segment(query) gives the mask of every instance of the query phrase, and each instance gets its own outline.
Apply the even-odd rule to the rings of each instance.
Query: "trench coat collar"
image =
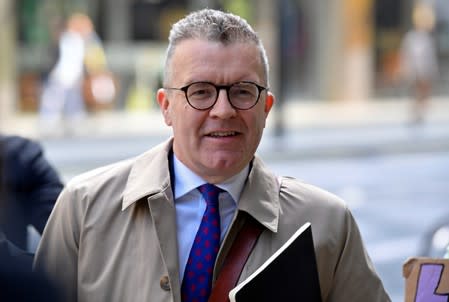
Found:
[[[124,193],[122,205],[122,210],[124,210],[132,204],[143,198],[147,198],[153,195],[162,193],[167,196],[167,202],[174,204],[173,194],[171,189],[169,163],[169,154],[173,144],[173,138],[171,138],[163,143],[137,157],[132,165]],[[252,162],[252,167],[247,179],[238,204],[238,210],[247,212],[262,224],[273,232],[277,232],[279,213],[279,197],[280,185],[277,177],[266,168],[261,159],[255,156]]]
[[[159,193],[167,192],[167,189],[171,188],[168,156],[173,144],[173,137],[167,141],[153,148],[137,157],[133,162],[130,173],[127,180],[122,203],[122,210],[124,210],[134,203],[143,198],[147,198]],[[174,203],[173,198],[169,198],[169,202]]]

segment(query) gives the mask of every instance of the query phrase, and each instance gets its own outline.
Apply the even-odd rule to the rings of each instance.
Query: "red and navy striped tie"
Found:
[[[212,184],[204,184],[198,188],[206,202],[207,206],[190,252],[184,275],[181,290],[182,302],[207,302],[211,291],[212,278],[213,270],[220,243],[220,220],[218,198],[219,193],[223,191]]]

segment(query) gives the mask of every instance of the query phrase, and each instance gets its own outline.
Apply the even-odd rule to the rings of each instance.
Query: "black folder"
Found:
[[[287,301],[310,302],[321,302],[321,294],[312,235],[311,224],[307,222],[297,230],[285,244],[280,248],[269,258],[252,274],[233,289],[229,293],[230,302],[262,302]]]

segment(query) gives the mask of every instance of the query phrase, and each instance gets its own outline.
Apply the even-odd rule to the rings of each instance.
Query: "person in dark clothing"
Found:
[[[34,255],[20,248],[11,242],[6,236],[2,228],[7,224],[10,231],[16,229],[10,223],[14,221],[7,215],[11,215],[9,203],[14,200],[7,194],[14,192],[13,196],[17,196],[22,195],[13,191],[26,191],[27,189],[34,194],[38,194],[33,185],[26,185],[28,178],[28,183],[35,183],[40,181],[38,180],[31,181],[29,178],[41,175],[50,175],[55,173],[51,167],[52,172],[27,174],[29,170],[40,171],[48,170],[41,167],[45,161],[42,157],[42,152],[37,144],[22,138],[0,136],[0,256],[0,301],[29,302],[31,301],[36,302],[60,302],[58,290],[48,279],[43,273],[32,272],[32,266]],[[44,192],[52,192],[57,191],[54,189],[45,189]],[[45,221],[41,221],[36,220],[37,225],[45,224]],[[41,168],[31,167],[26,166],[31,163]],[[46,198],[50,199],[51,194],[43,194]],[[6,186],[13,183],[16,185],[11,188]],[[61,182],[57,181],[59,189]],[[44,216],[44,211],[39,211],[43,213],[39,216]],[[23,153],[28,153],[22,158]],[[28,194],[22,194],[24,198]],[[31,216],[28,214],[21,217]]]
[[[59,301],[59,293],[55,286],[41,273],[33,272],[32,270],[33,254],[22,250],[9,241],[0,230],[0,301],[9,302],[32,302],[41,301],[54,302]]]
[[[43,154],[43,150],[39,143],[23,137],[15,136],[0,135],[0,145],[2,149],[0,153],[2,164],[2,185],[4,189],[4,199],[2,202],[0,217],[0,227],[7,239],[22,250],[27,250],[27,226],[31,225],[41,234],[59,194],[63,188],[63,184],[57,172],[46,159]]]

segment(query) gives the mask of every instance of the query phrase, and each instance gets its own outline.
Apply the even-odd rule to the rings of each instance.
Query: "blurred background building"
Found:
[[[266,0],[48,0],[0,0],[0,82],[1,114],[5,115],[37,112],[42,82],[54,62],[54,50],[58,32],[64,19],[74,12],[86,13],[92,19],[96,30],[104,45],[110,68],[117,78],[119,93],[111,110],[150,110],[154,105],[154,93],[159,84],[168,32],[172,22],[193,9],[207,7],[224,9],[243,15],[260,32],[271,60],[271,86],[280,101],[363,102],[374,99],[381,101],[404,94],[399,74],[399,50],[402,37],[411,26],[411,14],[414,0],[344,0],[322,1],[290,0],[274,1]],[[445,0],[429,0],[436,13],[436,27],[434,31],[441,74],[435,84],[435,94],[448,96],[449,32],[449,7]]]

